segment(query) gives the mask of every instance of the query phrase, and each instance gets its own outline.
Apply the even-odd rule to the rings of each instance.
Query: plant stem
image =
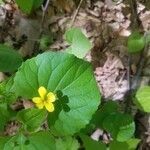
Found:
[[[41,23],[40,32],[42,35],[43,29],[45,18],[46,13],[50,2],[50,0],[47,0],[45,6],[41,7],[43,8],[42,19]]]
[[[134,31],[140,28],[141,21],[140,20],[138,14],[137,8],[137,4],[136,0],[130,0],[131,14],[131,25],[132,31]]]
[[[137,69],[138,67],[135,77],[133,79],[132,83],[132,87],[130,87],[134,90],[135,90],[140,87],[141,80],[140,77],[142,73],[142,71],[144,67],[145,62],[145,58],[146,58],[149,46],[149,43],[146,41],[145,47],[142,53],[141,54],[140,59],[138,65]]]
[[[44,24],[45,20],[45,16],[50,2],[50,0],[47,0],[45,6],[42,5],[42,10],[43,10],[41,22],[40,29],[40,34],[38,39],[41,39],[43,32]],[[38,41],[37,42],[36,41],[34,45],[34,49],[37,53],[38,52],[40,44],[39,45],[39,41]]]
[[[127,75],[128,83],[128,90],[125,96],[126,101],[125,112],[127,113],[131,113],[132,95],[133,96],[132,82],[131,77],[131,68],[132,60],[132,56],[133,55],[129,54],[128,63]],[[137,10],[137,4],[136,0],[130,0],[131,14],[131,27],[132,31],[134,31],[140,28],[140,23]]]
[[[80,2],[77,8],[75,13],[71,22],[70,27],[72,27],[74,23],[78,13],[80,9],[81,5],[83,1],[84,0],[80,0]]]
[[[132,93],[131,86],[131,76],[130,78],[131,70],[131,56],[132,58],[131,54],[129,54],[128,61],[127,75],[128,85],[128,90],[125,96],[126,98],[126,102],[125,111],[126,113],[130,113],[131,111],[130,105],[131,103],[131,97]]]

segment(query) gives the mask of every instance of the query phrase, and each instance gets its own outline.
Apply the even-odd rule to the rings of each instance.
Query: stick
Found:
[[[132,88],[131,73],[132,56],[131,53],[130,55],[129,53],[128,64],[127,74],[128,82],[128,90],[126,94],[125,95],[125,102],[126,100],[125,111],[127,113],[131,113],[131,107],[133,92]],[[136,0],[130,0],[131,14],[131,20],[132,24],[131,25],[132,31],[136,30],[140,27],[139,24],[140,26],[139,21],[139,19],[137,11],[137,4]]]
[[[46,13],[50,2],[50,0],[47,0],[45,6],[42,5],[42,9],[43,11],[41,23],[40,27],[40,31],[39,40],[41,37],[43,32],[45,17]],[[39,41],[38,41],[36,42],[35,42],[34,46],[34,50],[37,52],[39,49]]]
[[[45,15],[47,11],[50,1],[51,0],[47,0],[45,6],[42,7],[43,12],[42,17],[41,25],[40,29],[40,33],[44,32],[43,31],[43,27],[45,19]]]
[[[131,86],[131,76],[130,78],[131,70],[131,54],[129,54],[128,63],[127,74],[128,86],[128,90],[126,94],[125,93],[125,98],[126,102],[125,111],[126,113],[130,113],[131,109],[130,107],[131,101],[131,97],[132,93],[131,88],[132,84]]]
[[[81,5],[83,1],[84,0],[80,0],[80,2],[77,8],[75,13],[71,22],[70,27],[72,27],[74,23],[78,13],[80,9]]]
[[[140,87],[141,79],[140,81],[140,76],[142,73],[143,67],[144,69],[145,59],[144,59],[147,55],[148,50],[149,46],[149,43],[146,41],[145,47],[140,57],[139,63],[137,69],[138,67],[138,69],[134,78],[133,77],[132,86],[131,88],[134,90],[135,90]]]

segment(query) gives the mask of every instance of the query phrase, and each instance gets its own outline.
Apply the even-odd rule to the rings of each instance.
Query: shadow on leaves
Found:
[[[50,126],[54,125],[55,122],[58,118],[59,114],[62,110],[66,112],[69,112],[70,110],[69,105],[68,107],[69,99],[67,95],[63,95],[62,90],[61,92],[60,90],[56,92],[57,98],[57,99],[54,104],[55,109],[53,113],[49,113],[48,116],[48,125]]]

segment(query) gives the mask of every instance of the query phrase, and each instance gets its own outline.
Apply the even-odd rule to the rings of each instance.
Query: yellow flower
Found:
[[[45,107],[49,112],[53,112],[54,111],[54,107],[53,103],[56,99],[56,95],[52,92],[47,92],[47,89],[46,91],[45,87],[42,86],[38,89],[39,97],[36,97],[32,98],[32,100],[35,104],[37,108],[42,109]]]

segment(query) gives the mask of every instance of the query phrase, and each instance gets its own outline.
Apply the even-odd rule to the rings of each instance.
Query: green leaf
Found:
[[[142,51],[145,45],[145,41],[146,43],[145,38],[145,37],[138,32],[136,32],[138,31],[134,32],[129,36],[127,46],[128,44],[128,52],[131,53],[136,53]]]
[[[48,132],[37,132],[39,133],[35,133],[29,136],[28,137],[22,134],[17,135],[12,137],[7,141],[5,143],[3,150],[13,150],[11,149],[16,150],[42,150],[40,149],[47,150],[56,150],[55,141],[51,134]]]
[[[89,41],[85,35],[84,35],[80,29],[76,28],[73,28],[69,29],[67,32],[66,30],[65,37],[65,38],[70,45],[71,45],[66,51],[66,52],[73,54],[78,57],[81,58],[85,57],[88,52],[92,47],[91,43]]]
[[[4,147],[6,143],[9,139],[9,137],[0,137],[0,149],[3,150],[4,150]]]
[[[78,150],[80,146],[80,145],[76,139],[71,137],[63,137],[65,138],[60,138],[56,140],[56,150]]]
[[[56,134],[65,135],[71,135],[79,131],[80,129],[85,127],[89,122],[92,116],[97,109],[100,102],[100,96],[99,89],[95,80],[91,65],[89,63],[70,54],[59,52],[46,52],[36,57],[26,61],[21,67],[17,73],[14,79],[14,84],[13,88],[17,95],[30,99],[38,95],[38,88],[43,85],[47,90],[56,93],[60,91],[68,102],[67,105],[71,111],[67,111],[63,109],[59,109],[60,104],[63,100],[61,98],[56,102],[54,103],[56,106],[54,113],[49,113],[48,119],[48,123],[51,128],[51,131],[55,131]],[[57,109],[57,103],[59,104]],[[55,118],[55,121],[52,119]],[[58,113],[56,110],[58,109]]]
[[[96,141],[85,135],[80,135],[81,138],[83,142],[83,144],[85,148],[85,150],[106,150],[106,145],[103,143],[99,141]]]
[[[46,150],[55,150],[56,148],[55,140],[53,136],[47,131],[43,132],[39,132],[34,134],[29,137],[29,142],[30,140],[31,144],[35,146],[35,150],[43,150],[41,149]]]
[[[21,111],[17,114],[17,118],[20,122],[24,124],[25,128],[29,131],[34,131],[41,126],[44,121],[45,121],[47,114],[45,110],[35,109],[37,108],[29,108],[31,109],[26,109]]]
[[[22,61],[23,61],[21,56],[14,50],[13,49],[1,44],[0,45],[0,71],[5,72],[10,72],[14,71],[18,69],[22,63]]]
[[[135,124],[132,117],[130,115],[126,114],[122,114],[118,112],[116,113],[110,114],[109,116],[104,119],[103,124],[103,128],[110,133],[112,137],[118,141],[122,142],[127,140],[131,138],[134,134],[135,130]]]
[[[40,40],[40,46],[39,46],[41,50],[44,50],[42,51],[49,49],[47,48],[51,45],[49,44],[52,44],[53,41],[52,36],[51,34],[51,36],[45,35],[43,35]]]
[[[145,39],[147,45],[148,44],[150,43],[150,32],[148,30],[145,35]]]
[[[103,122],[105,118],[109,116],[109,115],[113,113],[118,112],[118,104],[116,102],[112,101],[109,101],[105,103],[94,115],[91,121],[91,122],[97,126],[97,127],[102,128],[103,128]]]
[[[4,3],[3,0],[0,0],[0,4],[3,4]]]
[[[124,142],[112,141],[109,146],[110,150],[136,150],[137,147],[140,141],[139,139],[129,139],[128,141]]]
[[[137,91],[136,95],[136,99],[134,101],[137,107],[141,110],[145,112],[148,112],[149,114],[150,110],[150,86],[146,86],[141,88]]]
[[[118,105],[117,103],[112,101],[108,101],[100,108],[93,117],[92,121],[90,122],[96,125],[96,127],[102,128],[103,129],[110,133],[113,138],[118,140],[119,141],[125,141],[132,137],[134,133],[135,129],[135,125],[133,120],[131,116],[127,114],[121,114],[118,110]]]
[[[16,0],[17,5],[18,5],[23,12],[27,14],[30,14],[35,10],[41,6],[44,1],[45,0]]]
[[[8,108],[8,107],[7,103],[0,103],[0,131],[4,130],[4,127],[9,119],[10,119],[13,114],[13,112],[11,115],[10,111],[11,112]]]
[[[25,141],[26,143],[27,139],[23,134],[19,134],[19,135],[14,136],[8,139],[10,140],[6,141],[5,145],[4,146],[3,150],[13,150],[11,149],[17,150],[18,149],[25,150],[26,148]]]
[[[87,124],[86,128],[82,129],[80,132],[85,134],[89,134],[92,133],[95,128],[99,128],[103,129],[103,123],[104,119],[110,115],[111,114],[115,112],[118,112],[118,104],[116,102],[112,101],[108,100],[110,101],[107,101],[104,105],[100,107],[100,109],[96,111],[92,118],[92,119],[88,125]]]
[[[11,89],[12,85],[12,78],[13,80],[12,76],[6,80],[4,80],[4,81],[0,83],[0,101],[4,103],[5,101],[8,105],[11,104],[17,100],[17,98],[14,93],[12,93],[10,89]]]

